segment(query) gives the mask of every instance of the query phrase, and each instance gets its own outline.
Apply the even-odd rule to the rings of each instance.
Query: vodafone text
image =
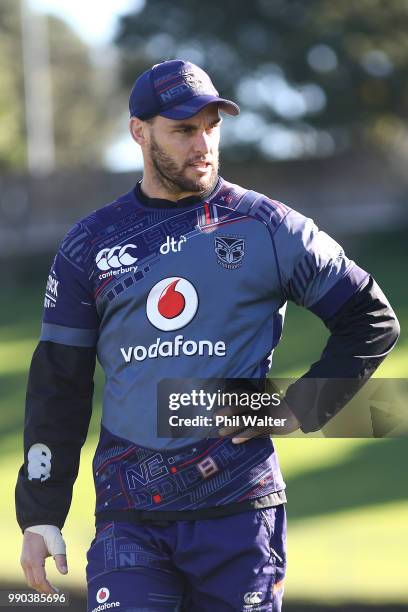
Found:
[[[201,340],[197,341],[191,340],[184,340],[183,335],[178,335],[171,341],[161,341],[161,338],[157,338],[156,342],[147,347],[141,345],[137,346],[121,347],[120,350],[125,363],[130,363],[132,359],[139,361],[143,361],[147,358],[151,359],[159,357],[178,357],[182,355],[189,356],[197,355],[202,356],[206,355],[224,357],[227,351],[225,342],[219,340],[214,343],[208,340]]]
[[[112,602],[104,603],[92,609],[92,612],[102,612],[105,610],[121,606],[119,601],[116,602]]]

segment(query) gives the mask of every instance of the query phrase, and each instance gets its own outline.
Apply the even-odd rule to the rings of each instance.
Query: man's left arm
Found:
[[[399,336],[399,325],[395,314],[383,292],[370,274],[348,258],[340,245],[316,226],[312,220],[291,209],[274,236],[278,263],[281,275],[282,291],[285,298],[305,307],[322,319],[331,334],[320,358],[304,375],[289,388],[285,399],[300,423],[303,432],[318,431],[355,395],[393,348]]]
[[[303,432],[317,431],[342,409],[367,381],[396,344],[400,331],[398,320],[391,306],[381,289],[372,277],[368,276],[366,280],[346,302],[333,314],[327,318],[321,317],[326,326],[330,331],[330,336],[319,360],[312,364],[309,370],[289,388],[285,399],[299,421]]]
[[[287,417],[287,426],[268,432],[275,434],[290,433],[300,427],[304,433],[319,430],[346,405],[365,383],[393,348],[399,336],[399,324],[395,314],[383,292],[370,274],[348,258],[339,244],[316,226],[313,220],[291,209],[273,235],[275,260],[281,283],[282,304],[289,300],[308,309],[321,319],[330,331],[330,336],[319,360],[311,365],[310,369],[290,386],[279,409],[274,409],[273,417]],[[263,433],[250,430],[234,440],[238,442]]]

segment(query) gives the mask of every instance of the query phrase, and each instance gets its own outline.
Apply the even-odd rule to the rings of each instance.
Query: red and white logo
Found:
[[[187,325],[194,317],[198,308],[198,297],[197,292],[191,282],[181,277],[169,277],[157,282],[150,291],[146,303],[146,313],[149,320],[155,328],[165,331],[171,331],[179,329]]]
[[[110,593],[108,589],[109,588],[103,587],[99,589],[96,594],[96,599],[98,603],[103,603],[107,601],[109,599]]]

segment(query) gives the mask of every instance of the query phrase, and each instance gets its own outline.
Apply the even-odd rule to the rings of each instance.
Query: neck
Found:
[[[153,199],[163,199],[174,202],[192,196],[200,199],[212,192],[218,180],[218,175],[213,182],[205,191],[187,191],[177,190],[177,186],[172,184],[170,181],[168,185],[156,172],[145,163],[142,181],[141,184],[141,189],[146,196]]]
[[[188,197],[190,195],[195,195],[191,192],[172,192],[168,190],[161,184],[157,181],[153,180],[153,178],[148,176],[144,172],[143,178],[141,184],[141,188],[144,194],[150,198],[155,198],[164,199],[175,202],[180,199],[184,197]]]
[[[168,188],[160,181],[151,176],[145,172],[144,173],[141,183],[141,188],[144,194],[150,198],[167,199],[165,200],[176,202],[181,199],[192,196],[199,198],[203,197],[208,193],[212,191],[215,185],[211,185],[209,189],[204,191],[183,191],[171,190]]]

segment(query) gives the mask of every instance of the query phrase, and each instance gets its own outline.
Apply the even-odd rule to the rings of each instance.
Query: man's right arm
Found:
[[[18,522],[22,530],[32,525],[45,524],[55,525],[62,529],[70,506],[73,486],[79,467],[80,450],[86,439],[92,409],[93,377],[95,366],[95,348],[69,346],[48,341],[40,341],[34,353],[30,369],[27,391],[24,436],[24,464],[19,471],[16,489],[16,510]]]
[[[91,282],[93,262],[88,230],[80,223],[67,234],[54,260],[47,283],[41,338],[32,358],[27,389],[24,436],[24,463],[20,469],[16,487],[16,511],[18,523],[24,533],[23,550],[21,560],[28,584],[41,592],[53,592],[45,576],[44,561],[47,556],[53,555],[59,570],[64,574],[65,554],[54,551],[66,550],[59,530],[63,527],[71,502],[73,485],[77,476],[81,449],[87,434],[92,408],[93,384],[99,323]],[[30,528],[35,526],[36,533],[31,533]]]

